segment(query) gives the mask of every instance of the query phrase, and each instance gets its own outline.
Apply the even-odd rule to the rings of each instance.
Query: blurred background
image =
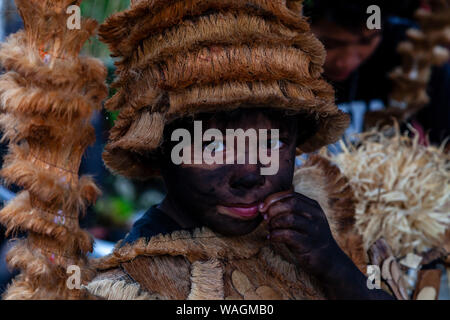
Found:
[[[360,133],[364,128],[363,120],[365,112],[383,109],[388,103],[388,97],[392,87],[387,74],[400,64],[400,58],[396,51],[397,44],[403,40],[407,29],[417,27],[413,15],[416,10],[425,4],[420,0],[370,1],[305,0],[305,15],[309,16],[313,30],[324,44],[329,53],[325,69],[325,76],[336,88],[338,106],[352,116],[352,122],[347,134]],[[107,135],[116,118],[117,114],[103,110],[93,116],[92,123],[96,130],[97,139],[95,144],[89,148],[84,156],[79,173],[93,175],[103,192],[96,205],[90,208],[80,224],[97,239],[95,256],[107,254],[114,243],[123,238],[136,220],[153,205],[157,204],[164,198],[164,185],[157,179],[142,183],[111,175],[103,164],[101,154],[107,139]],[[441,144],[449,134],[450,108],[450,68],[448,64],[441,68],[434,70],[430,88],[431,102],[424,112],[412,119],[424,136],[424,143]],[[129,0],[84,0],[81,7],[82,15],[102,22],[113,13],[123,10],[129,6]],[[7,36],[23,27],[13,0],[0,0],[0,41],[4,41]],[[112,83],[114,72],[114,61],[109,55],[109,49],[96,38],[92,38],[84,47],[84,54],[96,57],[102,60],[108,69],[108,83]],[[365,24],[367,17],[365,10],[369,4],[379,4],[383,15],[383,30],[367,32]],[[7,247],[7,242],[3,234],[4,229],[0,232],[0,294],[11,277],[5,266],[4,257]],[[14,187],[7,189],[0,184],[0,200],[4,202],[12,198],[18,189]],[[0,164],[6,151],[5,145],[0,145]]]

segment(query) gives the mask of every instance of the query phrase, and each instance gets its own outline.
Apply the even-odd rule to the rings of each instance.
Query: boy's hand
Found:
[[[274,242],[284,243],[292,252],[301,266],[309,272],[320,277],[328,277],[333,268],[333,264],[338,263],[338,261],[344,254],[337,244],[333,237],[326,217],[323,211],[317,202],[301,194],[291,191],[270,195],[259,209],[268,222],[270,240]]]
[[[327,297],[333,299],[394,299],[382,290],[369,290],[367,286],[367,278],[358,269],[347,255],[339,247],[333,237],[325,214],[317,202],[303,195],[290,191],[286,191],[269,196],[260,207],[260,211],[265,217],[268,223],[270,241],[286,244],[302,268],[322,281]]]

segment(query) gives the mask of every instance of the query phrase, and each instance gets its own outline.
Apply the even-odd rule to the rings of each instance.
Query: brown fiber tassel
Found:
[[[26,29],[9,37],[0,49],[0,62],[7,72],[0,77],[0,125],[4,133],[3,139],[9,141],[9,150],[0,174],[7,183],[18,185],[24,189],[0,211],[0,221],[11,235],[26,231],[27,237],[17,241],[8,254],[7,261],[11,267],[21,271],[4,294],[3,299],[74,299],[87,298],[88,294],[83,290],[70,288],[66,283],[69,276],[67,268],[74,265],[80,267],[82,284],[86,284],[93,274],[87,262],[86,252],[92,251],[92,237],[79,227],[79,218],[85,211],[87,205],[95,201],[100,192],[91,177],[79,177],[78,172],[82,156],[87,146],[95,140],[94,130],[89,122],[92,112],[100,107],[100,102],[106,97],[107,91],[105,83],[106,71],[102,63],[95,59],[79,56],[82,45],[95,31],[97,24],[94,20],[82,20],[81,29],[68,30],[66,8],[70,5],[79,5],[81,1],[63,0],[15,0]]]

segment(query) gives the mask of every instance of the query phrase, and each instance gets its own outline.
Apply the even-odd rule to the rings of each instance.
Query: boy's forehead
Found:
[[[257,129],[260,128],[272,128],[281,129],[283,128],[289,130],[290,124],[295,122],[296,117],[292,116],[287,116],[280,112],[269,110],[253,109],[249,108],[247,109],[240,109],[229,112],[223,112],[207,115],[200,115],[194,120],[201,120],[204,128],[231,129],[236,128],[248,129],[253,128]]]
[[[220,126],[227,125],[231,127],[235,126],[244,127],[242,126],[248,127],[273,126],[280,124],[279,118],[276,113],[271,116],[264,112],[259,110],[239,110],[238,112],[217,114],[209,118],[205,121],[205,125],[211,126]]]
[[[203,131],[210,129],[218,129],[224,133],[228,129],[274,129],[279,129],[280,133],[293,131],[297,126],[298,117],[291,115],[287,115],[283,112],[277,110],[252,108],[244,108],[226,112],[210,113],[202,113],[198,114],[193,117],[188,117],[177,120],[168,128],[170,132],[179,128],[185,128],[192,132],[194,131],[194,126],[195,122],[200,123]]]

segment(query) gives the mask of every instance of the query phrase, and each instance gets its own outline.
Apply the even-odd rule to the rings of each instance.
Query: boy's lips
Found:
[[[264,214],[272,204],[277,202],[286,198],[292,197],[295,193],[292,187],[291,189],[280,192],[272,194],[262,200],[257,201],[249,204],[228,204],[217,205],[217,212],[220,214],[227,215],[231,217],[243,220],[251,220],[256,218],[260,214]]]
[[[218,213],[242,220],[251,220],[255,218],[259,215],[259,210],[260,202],[252,204],[244,204],[226,205],[228,206],[222,205],[218,205],[217,208],[218,209]]]

